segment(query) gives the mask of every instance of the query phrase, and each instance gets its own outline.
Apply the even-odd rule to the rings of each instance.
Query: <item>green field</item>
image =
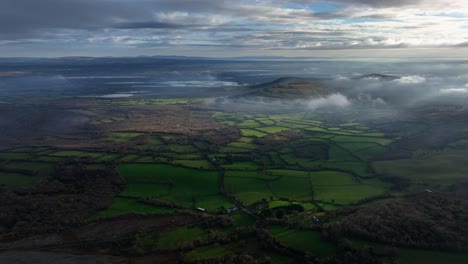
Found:
[[[268,182],[268,185],[275,196],[279,198],[288,198],[294,200],[302,200],[307,201],[312,200],[313,196],[312,187],[309,182],[308,178],[290,177],[283,177],[274,181]]]
[[[64,157],[78,157],[97,158],[103,155],[101,154],[103,153],[94,152],[76,151],[72,150],[66,150],[62,151],[59,151],[48,154],[51,156]]]
[[[259,167],[256,163],[252,162],[235,162],[232,164],[226,165],[222,165],[223,168],[227,170],[257,170]]]
[[[260,263],[284,264],[289,263],[293,263],[291,259],[283,255],[273,252],[262,249],[255,238],[248,238],[247,240],[243,240],[243,243],[236,242],[225,244],[202,246],[204,247],[199,247],[184,254],[183,259],[190,262],[207,260],[213,258],[217,258],[225,256],[229,254],[239,254],[248,253],[251,255],[255,255],[261,261]]]
[[[247,214],[242,212],[240,212],[231,216],[231,217],[234,227],[241,227],[246,226],[253,225],[255,222],[253,218]]]
[[[165,147],[167,148],[169,152],[182,153],[194,153],[198,151],[191,145],[178,145],[172,144]]]
[[[239,141],[241,142],[234,142],[227,145],[229,147],[238,148],[242,148],[246,149],[253,150],[257,148],[257,145],[251,143],[245,142]]]
[[[335,203],[344,205],[357,202],[363,199],[384,194],[386,192],[390,189],[390,184],[381,181],[377,179],[372,179],[368,180],[364,180],[360,183],[353,184],[347,185],[325,186],[313,186],[314,195],[314,199],[330,203]]]
[[[232,254],[236,253],[240,254],[247,251],[257,251],[257,244],[255,240],[250,240],[246,245],[241,245],[238,243],[232,243],[221,245],[215,246],[211,245],[197,248],[185,254],[184,255],[184,259],[188,261],[203,260],[218,257],[222,257],[228,254]]]
[[[245,121],[244,121],[238,124],[238,127],[243,128],[256,128],[262,126],[262,124],[254,120],[247,120]]]
[[[225,189],[227,192],[232,194],[243,203],[246,205],[248,205],[258,201],[264,198],[267,199],[273,195],[263,180],[251,179],[252,178],[229,177],[225,177]]]
[[[213,165],[209,162],[206,160],[174,160],[172,163],[176,165],[192,168],[199,169],[211,170],[214,169]]]
[[[268,134],[257,130],[251,129],[241,129],[241,132],[243,136],[252,137],[263,137],[267,135]]]
[[[110,218],[122,215],[133,214],[143,215],[152,214],[167,214],[174,213],[174,209],[168,208],[158,207],[150,205],[143,204],[134,198],[116,197],[110,207],[99,212],[92,216],[90,220],[102,219],[106,218]]]
[[[284,127],[273,126],[269,126],[267,127],[263,127],[257,128],[255,129],[269,134],[274,133],[276,133],[284,131],[290,130],[290,128]]]
[[[107,155],[101,156],[98,160],[98,161],[105,162],[110,161],[114,161],[120,158],[120,154],[109,154]]]
[[[267,229],[272,235],[277,240],[285,245],[299,250],[308,251],[320,257],[324,257],[333,255],[336,251],[335,246],[333,243],[321,240],[319,232],[311,231],[305,231],[290,229],[280,226],[271,226]]]
[[[174,230],[160,234],[155,242],[155,247],[159,250],[174,250],[182,246],[191,244],[195,240],[203,238],[204,230],[198,227],[181,227],[183,228],[178,228]]]
[[[13,152],[0,152],[0,160],[32,160],[34,159],[34,155],[29,153],[23,153],[17,152],[19,153]]]
[[[375,143],[384,146],[389,144],[394,141],[393,140],[385,138],[377,137],[373,137],[353,136],[336,136],[331,139],[336,142],[347,143]]]
[[[124,142],[132,140],[137,137],[142,135],[141,133],[127,132],[113,132],[105,134],[105,138],[112,141],[119,142]]]
[[[37,162],[29,162],[17,161],[13,162],[9,162],[1,166],[7,170],[2,172],[0,167],[0,184],[10,188],[27,187],[32,186],[40,182],[44,178],[48,177],[52,173],[54,165],[53,163]],[[19,171],[8,171],[8,169],[15,170],[15,169],[22,170],[26,170],[25,174]]]
[[[313,186],[326,186],[347,185],[353,185],[358,184],[358,183],[355,178],[351,175],[346,173],[333,171],[321,171],[317,172],[311,172],[310,175],[310,180]]]
[[[249,178],[253,178],[263,180],[273,180],[278,178],[278,176],[276,176],[268,172],[248,171],[226,171],[225,174],[226,177],[234,177]]]
[[[446,149],[435,153],[429,153],[428,155],[421,157],[409,159],[403,159],[373,162],[373,166],[378,174],[385,175],[395,176],[410,179],[413,184],[427,184],[431,185],[440,184],[447,184],[454,181],[468,178],[468,164],[466,161],[466,150]]]
[[[163,201],[173,202],[185,207],[201,207],[213,211],[223,206],[227,207],[231,204],[227,199],[219,194],[218,187],[219,176],[218,172],[186,168],[163,164],[123,164],[118,167],[118,171],[124,176],[128,183],[124,193],[130,189],[133,194],[141,193],[141,198],[151,194],[151,190],[143,185],[150,184],[155,188],[153,194]],[[169,192],[165,193],[167,185],[170,185]]]
[[[32,186],[38,183],[41,179],[41,178],[37,176],[33,176],[16,173],[10,173],[0,172],[0,186],[5,186],[10,188],[27,187]]]
[[[393,147],[391,137],[361,124],[352,122],[342,124],[342,119],[330,123],[319,121],[319,113],[301,113],[270,116],[265,114],[216,113],[214,117],[219,123],[235,126],[234,135],[223,141],[215,142],[191,136],[167,133],[110,132],[101,135],[106,142],[113,141],[116,146],[125,146],[126,152],[111,148],[101,152],[93,149],[62,149],[31,147],[22,147],[0,153],[3,165],[15,168],[27,168],[33,172],[31,176],[19,173],[0,172],[0,185],[13,189],[35,185],[53,172],[54,162],[77,158],[87,171],[115,167],[118,173],[125,178],[126,186],[113,200],[112,204],[91,216],[88,221],[111,218],[126,215],[160,215],[187,212],[213,217],[229,218],[225,225],[179,227],[173,230],[137,235],[134,246],[146,253],[155,252],[177,251],[182,258],[188,261],[203,261],[231,254],[250,252],[261,259],[265,257],[266,263],[292,263],[291,259],[261,248],[255,237],[197,246],[199,242],[211,235],[229,235],[243,228],[266,228],[275,240],[289,248],[310,253],[322,258],[336,254],[336,244],[321,239],[320,232],[302,228],[319,228],[320,224],[311,223],[311,216],[320,217],[320,223],[331,223],[341,216],[327,217],[341,211],[329,212],[374,197],[388,193],[394,195],[391,184],[382,180],[381,175],[409,178],[413,184],[438,184],[467,178],[468,168],[461,166],[466,158],[465,151],[460,148],[468,144],[461,141],[443,150],[420,150],[413,153],[413,157],[399,160],[375,161]],[[454,263],[466,263],[466,255],[433,252],[421,250],[399,249],[398,263],[413,263],[422,259],[426,263],[440,263],[444,260]],[[138,104],[154,105],[187,103],[181,99],[163,99],[159,100],[138,100]],[[241,206],[237,212],[229,212],[225,210],[238,202]],[[261,227],[258,220],[249,214],[255,214],[266,223]],[[99,122],[116,122],[115,118],[110,117]],[[259,202],[268,204],[268,207],[257,207]],[[198,207],[206,209],[205,213],[197,212]]]

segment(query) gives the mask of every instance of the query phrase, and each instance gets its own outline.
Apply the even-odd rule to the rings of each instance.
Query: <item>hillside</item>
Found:
[[[260,97],[276,99],[295,99],[324,96],[336,92],[333,88],[325,85],[321,79],[313,79],[290,77],[283,77],[275,80],[271,82],[248,86],[242,93],[235,96],[236,98],[249,97]]]

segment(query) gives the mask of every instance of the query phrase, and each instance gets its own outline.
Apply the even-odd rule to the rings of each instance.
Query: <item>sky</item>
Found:
[[[308,0],[107,0],[0,0],[0,57],[111,56],[166,55],[221,57],[258,56],[327,57],[410,57],[435,58],[440,57],[463,58],[468,57],[468,0],[336,0],[330,1]]]

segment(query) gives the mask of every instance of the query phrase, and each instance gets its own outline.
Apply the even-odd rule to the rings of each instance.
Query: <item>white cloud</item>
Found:
[[[320,108],[329,107],[337,107],[342,108],[350,106],[351,104],[350,100],[345,96],[339,93],[335,93],[337,94],[332,94],[326,97],[315,98],[308,101],[307,103],[307,107],[311,110],[315,110]]]
[[[441,89],[440,92],[446,94],[457,94],[461,93],[463,94],[468,92],[468,88],[447,88],[445,89]]]
[[[426,78],[421,76],[415,75],[411,76],[404,76],[400,78],[395,80],[395,82],[397,82],[401,84],[418,84],[426,82]]]
[[[67,49],[74,43],[73,48],[81,47],[106,49],[113,48],[134,49],[136,53],[141,51],[140,47],[168,48],[175,54],[182,50],[196,49],[213,50],[217,47],[222,48],[226,54],[231,50],[256,52],[265,51],[285,53],[285,51],[366,49],[373,50],[384,49],[441,48],[457,48],[468,47],[468,6],[465,0],[349,0],[332,0],[339,3],[336,10],[328,12],[315,12],[309,5],[320,1],[316,0],[275,0],[255,1],[245,0],[233,1],[221,0],[217,1],[207,0],[191,1],[181,0],[137,1],[129,6],[130,0],[111,1],[103,0],[69,0],[66,4],[58,0],[49,0],[44,3],[31,0],[13,1],[13,0],[0,1],[0,10],[4,10],[6,15],[0,17],[0,51],[4,45],[18,50],[32,46],[45,48],[50,47]],[[20,20],[27,16],[29,20]],[[73,3],[70,9],[68,2]]]

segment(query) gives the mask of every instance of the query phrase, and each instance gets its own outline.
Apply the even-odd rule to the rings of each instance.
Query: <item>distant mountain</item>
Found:
[[[326,86],[323,81],[319,79],[290,77],[283,77],[270,82],[249,86],[244,88],[241,94],[236,95],[235,97],[260,97],[276,99],[295,99],[324,96],[335,92],[334,88]]]
[[[363,75],[353,78],[356,80],[374,79],[382,81],[392,81],[398,79],[400,79],[401,78],[397,76],[382,74],[378,74],[374,73],[372,74]]]
[[[46,63],[69,62],[83,63],[90,62],[102,62],[106,63],[127,62],[134,62],[139,61],[148,62],[162,60],[189,60],[212,61],[270,61],[268,60],[277,61],[299,61],[315,59],[325,59],[327,58],[311,57],[294,57],[272,56],[256,56],[234,57],[205,57],[189,56],[167,55],[141,55],[143,56],[123,57],[106,56],[102,57],[82,56],[49,57],[38,58],[32,57],[12,57],[0,58],[0,63],[13,63],[36,62]]]

